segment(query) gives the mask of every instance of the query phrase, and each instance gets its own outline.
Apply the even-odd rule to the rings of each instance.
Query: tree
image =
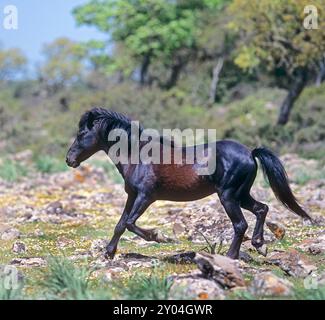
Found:
[[[279,75],[278,84],[288,89],[288,93],[281,106],[277,124],[283,125],[287,123],[294,103],[308,82],[319,73],[319,66],[324,57],[325,47],[325,19],[319,19],[318,24],[318,29],[307,29],[304,19],[309,18],[304,11],[305,7],[311,4],[309,0],[234,0],[229,7],[229,12],[232,17],[232,21],[229,27],[236,32],[239,38],[239,47],[234,62],[243,69],[250,70],[257,68]],[[312,4],[316,6],[318,13],[324,13],[325,0],[315,0]],[[317,19],[314,15],[313,19]]]
[[[44,46],[43,53],[45,57],[45,62],[40,69],[40,77],[46,84],[48,88],[55,92],[65,86],[73,83],[81,79],[85,65],[85,59],[87,51],[82,45],[67,38],[58,38],[53,42]]]
[[[180,0],[176,1],[168,0],[135,0],[131,1],[119,0],[93,0],[88,3],[78,7],[73,11],[78,24],[95,26],[102,31],[109,34],[109,38],[116,44],[125,48],[126,55],[131,57],[135,64],[139,66],[139,77],[141,85],[149,82],[149,69],[152,64],[157,63],[164,65],[170,72],[169,78],[165,84],[165,87],[170,88],[176,83],[180,73],[186,63],[191,51],[195,48],[198,34],[198,26],[200,22],[199,16],[202,11],[216,8],[223,0]],[[125,55],[115,56],[115,66],[121,67],[120,59],[125,60]],[[128,66],[127,71],[131,70]]]
[[[25,67],[27,63],[27,59],[21,50],[16,48],[4,49],[0,49],[0,81],[6,81],[11,80],[17,77],[21,73],[25,70]]]

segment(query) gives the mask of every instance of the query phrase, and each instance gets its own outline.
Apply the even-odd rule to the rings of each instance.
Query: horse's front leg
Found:
[[[134,205],[135,197],[134,195],[128,195],[127,201],[121,217],[114,230],[114,234],[111,240],[107,246],[106,249],[105,257],[113,259],[115,255],[117,248],[118,243],[120,238],[125,231],[126,229],[126,222],[133,206]]]
[[[159,243],[174,242],[174,239],[168,237],[164,235],[156,229],[144,229],[139,227],[135,224],[137,220],[145,211],[150,205],[153,201],[151,198],[144,194],[139,194],[135,202],[131,212],[127,220],[126,225],[127,229],[147,241],[155,241]]]

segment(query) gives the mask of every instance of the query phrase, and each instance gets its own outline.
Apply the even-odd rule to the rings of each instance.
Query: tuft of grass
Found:
[[[22,177],[27,175],[27,170],[26,168],[15,161],[9,159],[5,159],[0,165],[0,177],[7,181],[12,182],[14,182],[18,180]]]
[[[148,276],[143,274],[137,274],[128,281],[127,286],[122,288],[122,298],[130,300],[167,300],[172,283],[168,278],[159,276],[155,271]]]
[[[54,173],[66,171],[68,168],[64,161],[59,161],[61,160],[48,156],[39,156],[35,161],[36,169],[41,172],[44,173]]]
[[[88,291],[89,287],[89,280],[90,272],[87,268],[83,267],[78,268],[74,266],[71,262],[64,258],[56,257],[51,257],[48,259],[49,265],[49,271],[45,274],[45,278],[42,284],[47,290],[49,298],[56,299],[71,299],[82,300],[89,299]]]
[[[49,299],[58,300],[62,299],[67,300],[104,300],[111,299],[111,292],[104,288],[93,290],[90,285],[90,278],[92,270],[87,267],[76,266],[70,261],[62,257],[51,257],[48,259],[49,265],[49,269],[45,274],[45,278],[41,284],[45,289],[45,296]]]
[[[307,289],[309,290],[303,289],[296,289],[294,295],[294,299],[299,300],[325,300],[325,286],[321,286],[321,287],[314,289]]]
[[[227,300],[257,300],[257,297],[256,297],[249,292],[250,291],[244,290],[239,290],[231,293],[227,296]]]
[[[4,278],[0,274],[0,300],[21,300],[22,298],[22,286],[20,285],[16,289],[9,287],[11,288],[6,288],[6,282]]]

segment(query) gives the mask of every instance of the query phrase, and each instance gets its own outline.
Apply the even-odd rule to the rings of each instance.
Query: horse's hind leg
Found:
[[[256,223],[253,234],[252,239],[252,244],[257,250],[259,252],[264,255],[266,255],[266,248],[265,251],[262,247],[264,243],[264,225],[267,213],[268,213],[268,207],[267,205],[257,201],[249,194],[245,195],[247,196],[242,197],[241,203],[241,207],[252,212],[256,217]]]
[[[224,190],[220,196],[220,200],[223,206],[233,225],[234,231],[234,235],[233,240],[228,251],[227,256],[234,259],[238,259],[239,255],[240,247],[243,240],[244,235],[248,227],[247,223],[245,219],[241,210],[239,201],[235,198],[235,193],[230,190]]]

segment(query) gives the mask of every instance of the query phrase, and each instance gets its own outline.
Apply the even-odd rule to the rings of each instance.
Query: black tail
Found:
[[[279,158],[266,148],[257,148],[252,151],[253,157],[259,159],[263,170],[264,176],[269,182],[272,189],[277,199],[286,207],[293,212],[302,217],[311,221],[313,221],[311,217],[301,208],[292,192],[288,182],[288,178],[285,170]]]

